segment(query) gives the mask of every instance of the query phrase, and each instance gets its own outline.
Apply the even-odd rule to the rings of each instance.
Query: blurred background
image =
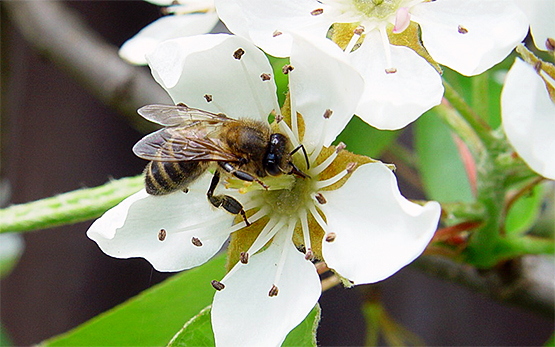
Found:
[[[10,20],[7,11],[1,6],[1,165],[0,178],[11,188],[1,192],[10,204],[24,203],[84,187],[93,187],[106,183],[109,179],[138,175],[146,163],[133,155],[130,148],[144,135],[130,126],[125,118],[101,103],[71,77],[30,46]],[[25,251],[19,263],[12,273],[0,282],[0,322],[14,345],[32,345],[68,330],[172,275],[154,271],[148,262],[142,259],[119,260],[108,257],[85,234],[90,222],[32,232],[24,234]],[[362,300],[368,295],[379,297],[393,319],[419,336],[425,344],[435,346],[494,346],[541,345],[552,335],[554,318],[545,317],[517,308],[504,306],[456,285],[430,277],[409,266],[378,285],[357,287],[353,289],[334,288],[324,293],[321,300],[322,320],[317,334],[321,346],[363,346],[366,326],[361,309]],[[92,28],[111,44],[119,46],[143,27],[160,16],[160,8],[142,1],[71,1],[64,4],[79,13]],[[401,192],[409,198],[419,197],[406,182],[400,181]]]

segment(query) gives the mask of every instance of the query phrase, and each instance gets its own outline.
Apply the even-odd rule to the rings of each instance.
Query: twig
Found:
[[[132,125],[139,130],[146,132],[153,130],[152,124],[137,116],[136,110],[141,106],[154,103],[172,103],[163,89],[159,86],[145,69],[130,65],[120,59],[117,53],[117,48],[107,43],[86,25],[78,15],[57,1],[3,1],[2,5],[7,11],[9,17],[30,44],[36,48],[40,53],[55,63],[81,83],[102,102],[119,111],[126,116]]]
[[[433,256],[422,256],[415,261],[414,265],[421,270],[438,278],[462,285],[503,303],[510,303],[545,315],[551,318],[555,316],[555,264],[552,257],[546,256],[535,256],[531,255],[510,261],[500,267],[489,270],[478,270],[468,265],[456,263],[446,258]]]

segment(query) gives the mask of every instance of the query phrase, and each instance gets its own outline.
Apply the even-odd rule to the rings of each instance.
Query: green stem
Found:
[[[444,78],[443,83],[445,89],[444,98],[448,100],[449,102],[466,121],[475,132],[480,139],[484,144],[487,147],[496,142],[496,138],[492,135],[490,126],[474,111],[448,82]]]
[[[489,73],[490,72],[486,71],[476,76],[473,76],[471,80],[472,86],[472,107],[476,114],[481,115],[480,119],[485,119],[484,117],[489,114],[489,84],[490,78]]]
[[[101,186],[93,188],[81,189],[52,197],[28,203],[8,207],[0,211],[0,233],[15,232],[24,232],[64,225],[71,224],[96,218],[110,208],[116,205],[130,195],[140,190],[144,185],[142,176],[136,176],[112,181]]]
[[[498,246],[499,250],[497,254],[497,261],[530,254],[541,255],[539,254],[552,255],[555,253],[555,244],[552,238],[543,238],[531,236],[524,236],[516,238],[511,237],[503,238],[498,241]]]

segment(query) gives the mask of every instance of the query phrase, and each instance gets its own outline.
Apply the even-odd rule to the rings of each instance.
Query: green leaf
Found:
[[[450,129],[432,111],[423,114],[415,124],[415,147],[419,157],[419,167],[422,181],[428,198],[444,202],[472,202],[473,198],[471,192],[470,185],[452,135]]]
[[[182,326],[212,301],[214,290],[210,283],[214,279],[223,277],[225,273],[225,256],[221,255],[200,267],[179,274],[145,291],[137,296],[66,333],[43,342],[44,346],[165,346]]]
[[[173,339],[168,346],[173,347],[208,346],[214,346],[215,342],[212,331],[210,316],[210,307],[206,307],[190,320],[185,325]],[[317,304],[314,309],[309,314],[298,326],[289,333],[282,346],[316,346],[316,331],[320,318],[320,308]]]
[[[357,117],[353,117],[334,143],[343,142],[347,144],[347,150],[354,153],[375,158],[379,157],[384,150],[399,136],[400,131],[388,131],[375,129]]]
[[[505,230],[508,236],[516,236],[521,235],[529,230],[535,223],[540,214],[544,196],[545,188],[541,185],[536,185],[529,194],[521,197],[513,204],[508,212],[505,223]]]

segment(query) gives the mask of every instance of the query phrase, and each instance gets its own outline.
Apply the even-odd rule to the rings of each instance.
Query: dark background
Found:
[[[1,177],[10,183],[12,191],[10,203],[23,203],[84,187],[93,187],[105,183],[108,179],[136,175],[142,171],[144,162],[132,154],[131,147],[143,135],[130,127],[122,117],[100,103],[72,79],[34,51],[11,24],[3,10],[1,14],[2,70]],[[12,274],[0,282],[0,320],[16,345],[30,345],[66,331],[170,276],[156,271],[143,259],[118,260],[105,255],[84,235],[91,221],[70,226],[25,233],[26,250],[20,262]],[[454,346],[541,345],[550,337],[554,321],[516,308],[503,306],[454,285],[426,276],[408,267],[379,285],[383,302],[393,317],[420,336],[429,345]],[[141,1],[73,1],[66,4],[78,11],[92,27],[110,42],[118,46],[161,14],[157,7]],[[360,304],[366,288],[349,289],[335,288],[323,294],[321,301],[323,312],[318,337],[322,345],[362,345],[365,330]],[[401,182],[401,190],[410,198],[410,188]]]

